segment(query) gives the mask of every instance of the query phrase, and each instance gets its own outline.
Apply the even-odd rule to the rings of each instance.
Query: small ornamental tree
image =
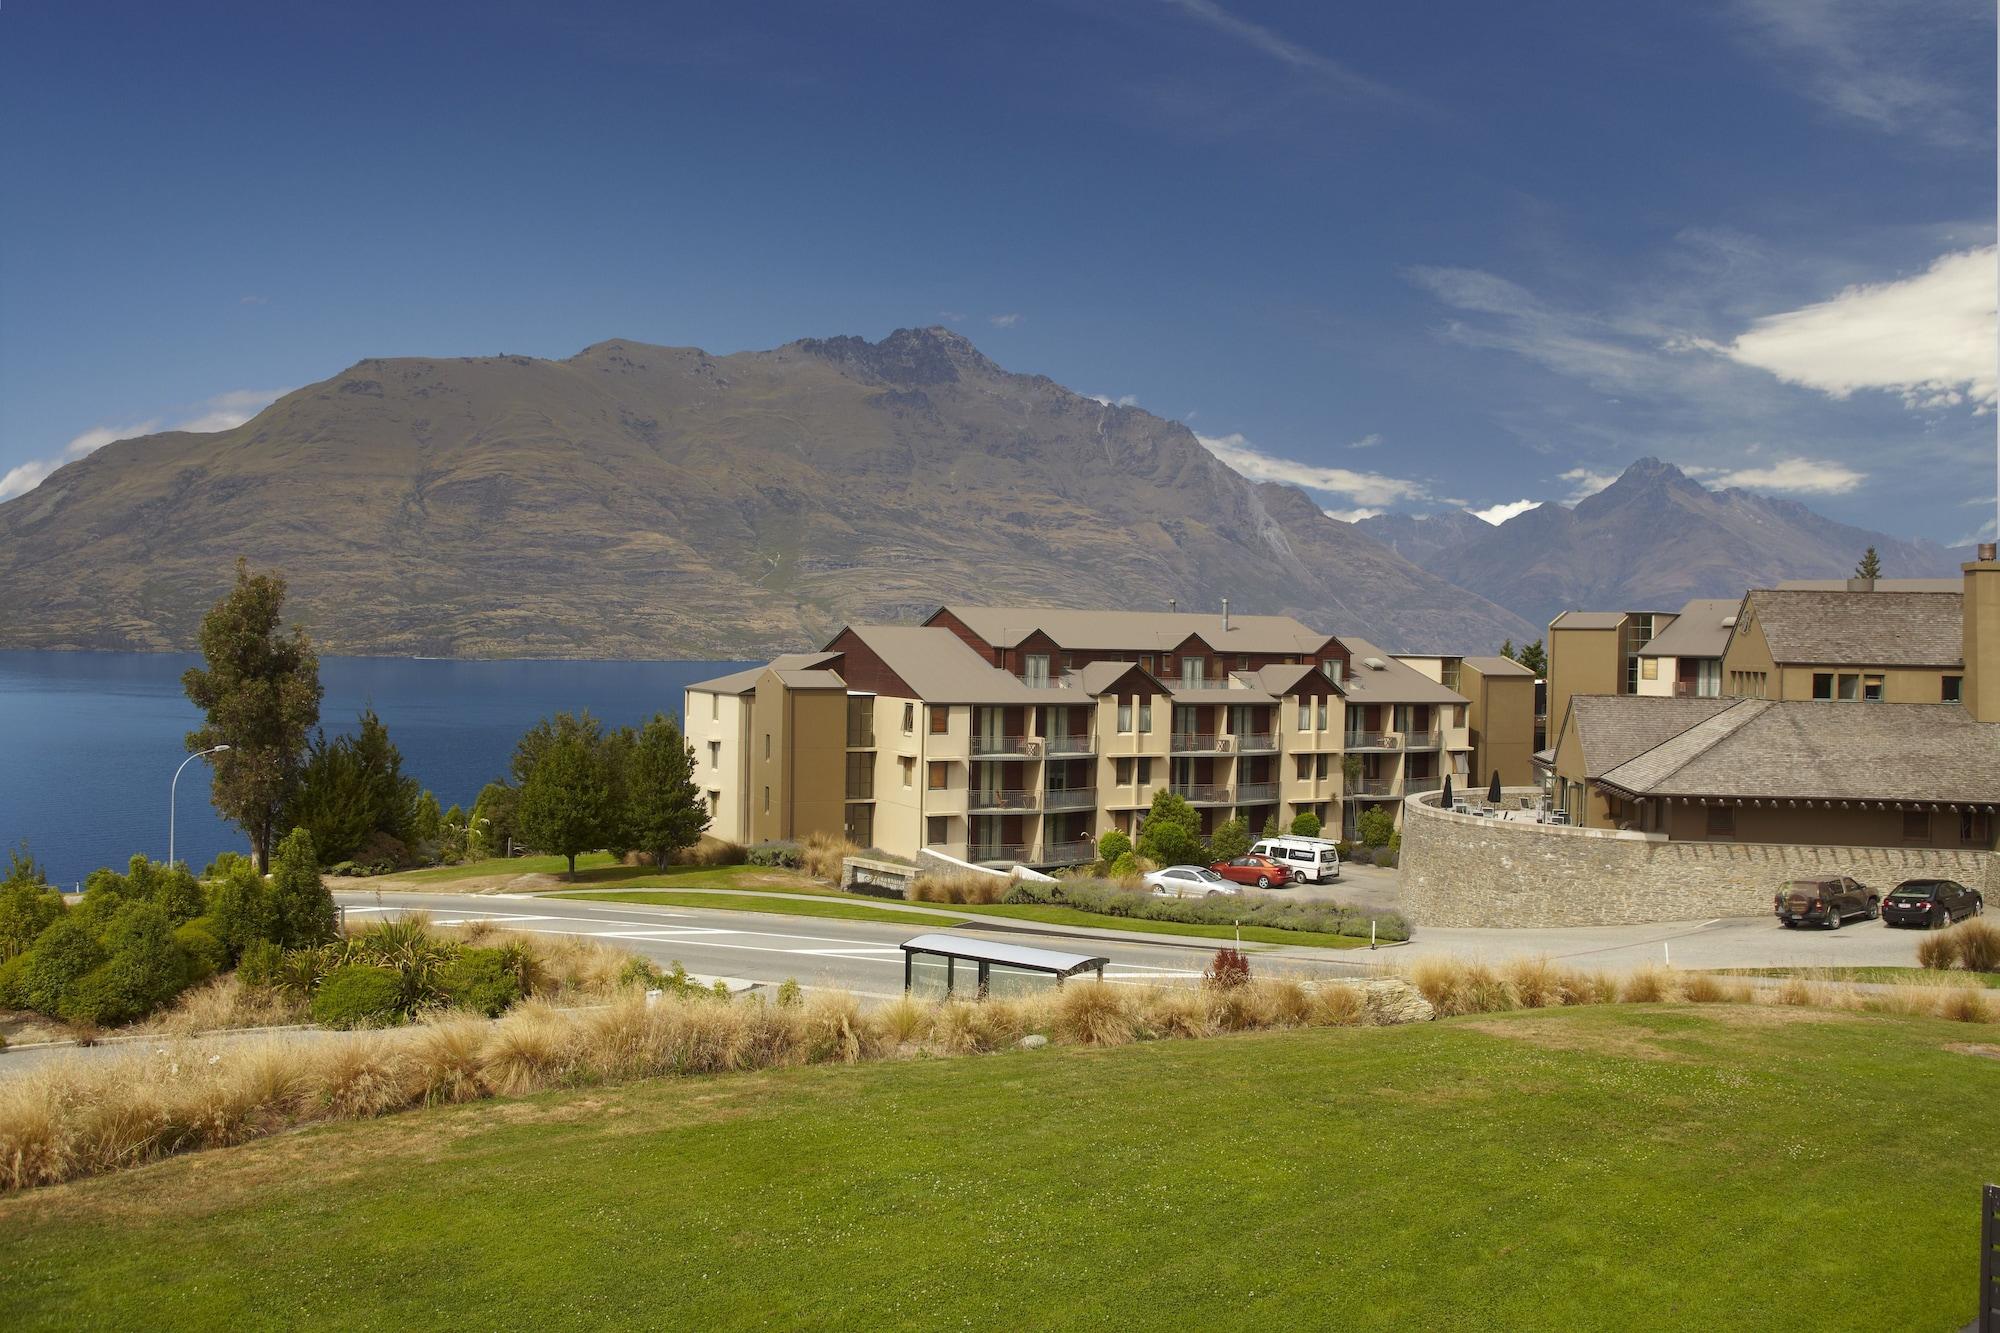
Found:
[[[1099,864],[1101,869],[1107,869],[1121,857],[1132,850],[1131,840],[1121,831],[1114,828],[1106,832],[1099,840],[1097,846]]]
[[[309,832],[296,828],[278,844],[270,886],[274,932],[277,942],[288,948],[310,947],[329,941],[335,936],[337,916],[331,895],[321,880],[317,857]]]
[[[443,817],[437,797],[428,790],[422,790],[417,797],[412,812],[409,831],[411,841],[429,850],[435,851],[441,833]]]
[[[1214,862],[1228,860],[1245,855],[1249,850],[1252,840],[1245,820],[1237,815],[1216,828],[1210,838],[1209,855]]]
[[[624,757],[623,818],[627,839],[633,847],[649,854],[656,866],[665,866],[675,853],[695,845],[709,824],[708,808],[694,782],[694,753],[674,719],[656,713],[639,731]]]
[[[1290,826],[1290,831],[1295,837],[1320,837],[1323,826],[1319,817],[1313,811],[1305,810],[1294,816]]]
[[[1385,806],[1375,805],[1362,812],[1357,819],[1357,830],[1363,844],[1371,848],[1385,847],[1395,832],[1394,814]]]
[[[575,725],[558,730],[545,745],[537,745],[514,813],[520,837],[537,850],[566,857],[569,875],[574,876],[576,855],[602,847],[615,814],[610,807],[611,790],[601,763],[601,750],[596,737]]]
[[[1267,817],[1259,837],[1266,839],[1278,837],[1283,834],[1275,811]]]
[[[1882,578],[1882,567],[1877,549],[1871,545],[1865,551],[1855,570],[1855,577],[1872,580]]]
[[[1137,854],[1161,866],[1204,862],[1199,815],[1185,799],[1166,787],[1155,793],[1136,845]]]
[[[1217,950],[1203,978],[1205,984],[1216,989],[1234,989],[1248,984],[1251,978],[1250,960],[1240,951],[1232,947],[1225,947]]]

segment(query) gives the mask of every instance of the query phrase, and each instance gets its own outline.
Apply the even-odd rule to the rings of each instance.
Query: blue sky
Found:
[[[610,336],[731,351],[815,336],[949,322],[1003,364],[1184,421],[1240,471],[1307,484],[1330,511],[1502,506],[1575,498],[1645,454],[1896,533],[1962,541],[1993,519],[1994,11],[1976,0],[1724,0],[1688,5],[1522,4],[1286,5],[1179,0],[651,5],[164,5],[10,0],[0,23],[0,496],[108,439],[165,427],[222,428],[289,388],[375,355],[568,354]]]

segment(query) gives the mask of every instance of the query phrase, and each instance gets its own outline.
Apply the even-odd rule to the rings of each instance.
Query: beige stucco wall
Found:
[[[1469,666],[1463,668],[1461,683],[1471,702],[1468,714],[1470,737],[1474,749],[1470,775],[1474,783],[1483,785],[1497,768],[1504,782],[1525,782],[1533,773],[1535,683],[1532,677],[1488,676]]]
[[[709,833],[716,838],[736,842],[750,842],[747,760],[750,709],[742,696],[691,690],[684,692],[683,733],[695,752],[693,780],[706,799],[713,792],[714,800]],[[711,751],[711,742],[718,742],[718,748]]]
[[[1560,725],[1570,698],[1578,694],[1621,694],[1623,678],[1622,635],[1621,629],[1563,629],[1552,626],[1548,634],[1547,651],[1549,662],[1547,682],[1548,725],[1552,731]]]
[[[1678,659],[1670,656],[1640,658],[1640,670],[1634,693],[1639,695],[1653,697],[1672,697],[1676,691],[1676,680],[1678,672]],[[1647,679],[1646,672],[1650,663],[1655,674],[1653,679]]]
[[[1982,889],[1990,897],[2000,892],[2000,855],[1987,851],[1730,842],[1692,842],[1455,815],[1418,797],[1406,803],[1400,870],[1403,911],[1416,925],[1438,927],[1545,927],[1685,921],[1767,914],[1776,886],[1792,878],[1845,874],[1885,890],[1904,878],[1929,875],[1953,878]],[[1536,788],[1509,788],[1509,796],[1534,796]]]
[[[766,671],[756,686],[751,707],[748,797],[751,809],[751,841],[803,838],[816,831],[839,837],[844,830],[847,693],[839,689],[789,690],[773,672]],[[766,787],[771,794],[768,809],[763,799]]]
[[[1976,561],[1962,566],[1965,577],[1965,593],[1963,609],[1965,679],[1964,702],[1975,718],[1984,722],[2000,722],[2000,561]]]

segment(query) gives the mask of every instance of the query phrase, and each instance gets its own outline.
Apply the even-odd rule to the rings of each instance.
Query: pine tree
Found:
[[[1236,816],[1217,827],[1210,838],[1209,856],[1216,861],[1228,860],[1245,855],[1248,851],[1252,841],[1246,821],[1241,816]]]
[[[271,881],[273,928],[279,944],[289,948],[312,946],[331,940],[335,935],[337,915],[331,895],[321,880],[318,857],[308,831],[296,827],[277,846]]]
[[[695,845],[709,824],[709,811],[693,780],[694,753],[674,719],[657,713],[639,730],[632,749],[625,755],[623,793],[626,838],[635,847],[651,855],[656,866],[664,866],[675,852]]]
[[[211,795],[215,809],[246,832],[258,868],[267,867],[277,821],[295,786],[306,752],[308,735],[317,722],[322,694],[314,648],[301,627],[282,633],[279,626],[287,587],[281,575],[251,575],[246,562],[238,559],[235,587],[205,615],[198,635],[205,665],[189,669],[181,679],[188,698],[207,715],[205,724],[185,737],[189,753],[225,744],[232,748],[210,757],[213,772]]]
[[[594,722],[588,729],[566,715],[559,715],[544,744],[540,744],[519,793],[514,815],[520,837],[537,850],[566,857],[569,875],[574,876],[576,855],[602,847],[615,819]]]
[[[1865,551],[1855,570],[1856,577],[1872,580],[1882,577],[1880,560],[1876,548],[1871,545]]]
[[[1548,670],[1547,658],[1543,640],[1539,638],[1532,643],[1524,647],[1515,658],[1518,663],[1531,671],[1539,678],[1546,678]]]

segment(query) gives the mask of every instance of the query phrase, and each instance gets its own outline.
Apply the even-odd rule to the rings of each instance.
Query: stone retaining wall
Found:
[[[1402,911],[1414,924],[1437,927],[1547,927],[1665,922],[1766,914],[1778,885],[1789,879],[1846,874],[1885,891],[1901,879],[1929,875],[1960,880],[2000,899],[2000,858],[1991,852],[1930,849],[1669,841],[1654,835],[1549,826],[1456,814],[1437,807],[1435,793],[1406,799],[1400,864]],[[1508,789],[1508,796],[1535,796],[1535,788]]]

